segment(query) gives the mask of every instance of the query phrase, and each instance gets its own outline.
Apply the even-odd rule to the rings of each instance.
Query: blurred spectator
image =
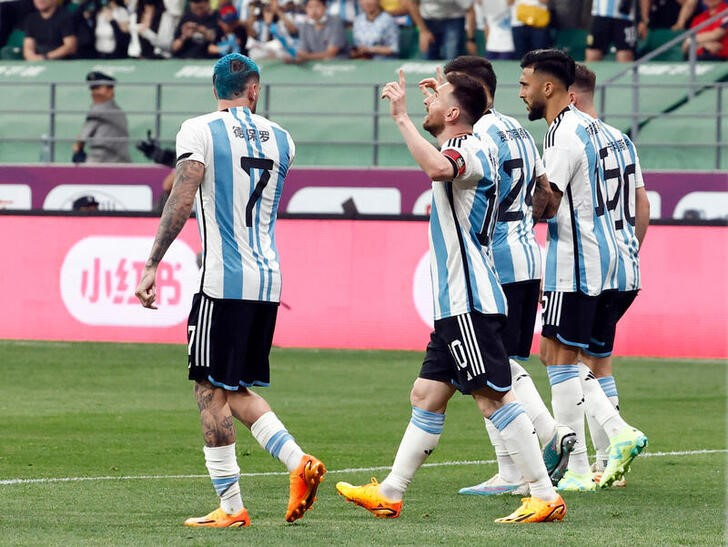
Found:
[[[718,19],[696,34],[697,49],[696,53],[699,60],[716,60],[723,61],[728,60],[728,3],[722,0],[702,0],[707,9],[696,16],[691,23],[691,28],[694,28],[719,13],[726,12],[726,16]],[[690,40],[686,39],[683,44],[683,50],[687,55],[690,45]]]
[[[354,58],[375,59],[384,59],[398,56],[399,50],[399,29],[392,16],[382,10],[379,4],[379,0],[359,0],[360,12],[355,18],[353,26],[353,48],[350,55]]]
[[[252,3],[247,24],[250,36],[247,43],[250,57],[256,60],[265,59],[282,59],[296,56],[298,28],[289,15],[295,15],[295,6],[293,2],[286,3],[284,8],[275,0],[264,3],[257,2]]]
[[[215,56],[209,52],[209,46],[217,42],[217,17],[211,9],[209,0],[189,0],[188,9],[182,17],[178,26],[172,46],[172,54],[178,58],[207,58]]]
[[[126,58],[130,39],[129,30],[129,14],[123,0],[91,0],[78,8],[77,12],[83,14],[83,20],[79,23],[88,27],[93,38],[91,46],[92,52],[79,56],[88,57],[95,57],[109,59]],[[83,49],[80,43],[78,49]]]
[[[163,0],[163,10],[159,18],[158,27],[156,33],[150,30],[145,31],[145,35],[154,47],[154,56],[164,58],[170,58],[172,55],[171,49],[177,27],[185,8],[186,0]]]
[[[75,199],[72,205],[72,210],[76,212],[90,212],[99,210],[99,203],[92,194]]]
[[[325,60],[346,56],[347,44],[345,30],[342,22],[337,16],[326,16],[326,0],[307,0],[305,4],[307,19],[299,28],[300,43],[295,57],[286,57],[286,62],[293,63],[299,63],[314,60]]]
[[[530,50],[551,48],[552,43],[550,24],[550,13],[548,9],[548,0],[507,0],[512,6],[511,18],[512,34],[516,58],[520,59]]]
[[[359,14],[361,14],[361,6],[357,0],[328,0],[327,5],[327,15],[339,17],[346,29],[352,27],[354,21]]]
[[[230,4],[226,4],[221,7],[218,15],[218,20],[219,30],[217,43],[210,44],[207,51],[212,55],[224,56],[230,53],[240,53],[244,55],[248,55],[248,51],[246,47],[248,36],[245,25],[241,23],[237,10]]]
[[[114,88],[116,81],[113,77],[98,71],[94,71],[87,74],[86,78],[91,92],[92,104],[78,138],[72,147],[73,155],[71,160],[75,163],[127,163],[131,161],[128,149],[128,131],[126,115],[114,100],[115,95]],[[85,147],[89,148],[87,153]]]
[[[472,8],[473,0],[410,0],[410,16],[419,30],[419,42],[420,52],[424,54],[426,59],[432,60],[441,59],[451,59],[463,53],[464,49],[466,12]]]
[[[485,56],[490,60],[510,60],[515,58],[515,53],[511,22],[511,9],[508,4],[507,0],[477,0],[474,6],[474,13],[476,20],[475,26],[478,30],[482,27],[485,39]],[[468,46],[468,54],[477,54],[477,49],[472,52],[472,46]],[[468,44],[476,45],[475,39]]]
[[[697,0],[652,0],[650,9],[649,26],[650,29],[669,29],[677,31],[686,29],[695,11],[697,4]]]
[[[25,60],[34,61],[49,59],[66,59],[74,56],[77,48],[77,42],[72,15],[63,7],[59,7],[54,0],[32,0],[37,11],[27,16],[25,23],[25,37],[23,43],[23,56]]]
[[[593,0],[592,14],[593,18],[590,34],[587,39],[586,62],[600,61],[609,50],[612,45],[616,48],[616,61],[621,62],[632,62],[635,57],[635,49],[638,37],[642,39],[646,38],[649,20],[649,13],[651,0]],[[639,3],[640,10],[638,14],[635,3]]]
[[[584,17],[585,13],[585,4],[590,4],[589,0],[550,0],[549,4],[553,17],[552,24],[552,28],[565,29],[586,28]],[[589,15],[587,10],[586,15]]]
[[[400,26],[408,26],[412,24],[412,22],[409,16],[409,5],[408,0],[381,0],[380,3],[382,10],[394,17],[396,23]]]
[[[127,5],[130,16],[129,29],[130,27],[130,42],[127,56],[135,58],[152,59],[159,57],[155,51],[158,38],[157,34],[162,16],[165,10],[165,6],[162,0],[127,0]]]

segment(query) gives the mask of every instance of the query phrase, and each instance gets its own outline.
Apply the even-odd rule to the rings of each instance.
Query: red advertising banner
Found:
[[[0,273],[3,290],[0,338],[13,339],[184,343],[189,303],[198,286],[196,255],[200,247],[195,221],[190,221],[168,253],[158,273],[159,310],[144,310],[132,295],[159,221],[155,218],[0,216],[0,254],[4,263]],[[432,307],[427,256],[427,225],[421,221],[278,220],[277,237],[284,277],[282,301],[274,344],[285,347],[364,348],[424,350],[430,332]],[[644,289],[619,326],[614,352],[619,355],[707,358],[728,358],[728,227],[652,226],[649,231],[642,254]],[[538,226],[539,237],[543,240],[544,226]]]

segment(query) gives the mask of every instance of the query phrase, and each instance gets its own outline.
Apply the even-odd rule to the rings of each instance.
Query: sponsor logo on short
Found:
[[[61,296],[68,312],[81,323],[97,326],[160,327],[177,325],[186,319],[194,291],[198,284],[198,271],[195,252],[183,241],[175,241],[170,247],[157,271],[156,285],[158,309],[153,311],[142,308],[134,293],[143,271],[145,259],[153,243],[152,237],[89,236],[80,240],[72,246],[66,255],[60,273]]]

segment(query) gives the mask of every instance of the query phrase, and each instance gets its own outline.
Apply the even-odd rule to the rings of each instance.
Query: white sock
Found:
[[[239,485],[239,478],[240,470],[236,460],[235,443],[230,445],[217,447],[203,447],[206,466],[217,494],[220,499],[220,506],[226,513],[231,515],[239,513],[243,508]]]
[[[295,471],[304,453],[282,423],[277,417],[273,411],[265,412],[258,420],[251,425],[251,432],[253,436],[262,447],[274,457],[279,459],[286,467],[289,472]]]
[[[557,495],[552,485],[544,464],[539,444],[534,428],[523,407],[519,402],[511,402],[498,409],[489,418],[498,431],[509,454],[518,468],[525,481],[529,483],[531,495],[549,501],[557,500]]]
[[[520,484],[522,480],[521,474],[510,455],[497,429],[489,419],[484,418],[487,432],[494,449],[498,466],[498,475],[506,482],[512,484]]]
[[[586,412],[586,417],[592,442],[595,452],[595,457],[597,465],[603,470],[606,464],[608,458],[609,438],[603,428],[592,415]]]
[[[445,415],[427,411],[416,407],[412,407],[412,415],[401,441],[390,473],[380,485],[380,492],[385,496],[395,501],[401,500],[408,486],[416,472],[426,459],[434,450],[437,445],[444,426]]]
[[[621,417],[616,409],[609,400],[607,396],[589,368],[584,364],[580,362],[579,366],[580,378],[586,404],[586,412],[594,417],[599,424],[603,427],[606,434],[611,438],[617,434],[628,425]]]
[[[534,426],[541,446],[545,445],[552,439],[556,432],[556,423],[535,386],[531,377],[528,373],[519,363],[512,359],[510,360],[512,379],[512,388],[517,399],[523,406],[527,414]]]
[[[576,443],[573,451],[570,455],[568,469],[575,473],[583,474],[590,471],[586,448],[584,421],[585,405],[578,365],[563,365],[547,366],[547,372],[551,386],[553,411],[556,422],[570,427],[576,434]]]

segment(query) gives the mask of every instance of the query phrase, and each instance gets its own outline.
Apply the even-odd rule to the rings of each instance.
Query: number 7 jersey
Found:
[[[281,278],[278,254],[275,243],[274,231],[277,211],[285,178],[295,156],[295,146],[288,132],[276,124],[244,107],[235,107],[185,120],[176,136],[177,161],[192,160],[203,163],[205,167],[204,177],[196,196],[196,212],[203,249],[203,258],[200,289],[207,297],[274,302],[280,301]]]

